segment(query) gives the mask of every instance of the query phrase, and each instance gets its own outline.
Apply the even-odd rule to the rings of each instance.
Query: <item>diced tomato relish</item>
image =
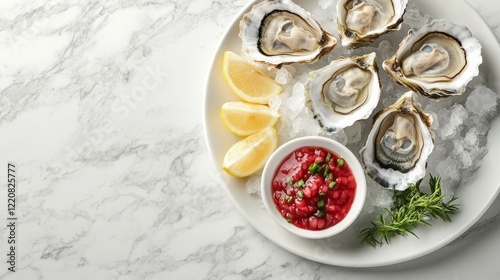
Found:
[[[346,216],[352,205],[356,190],[356,181],[348,164],[344,159],[332,152],[320,147],[307,146],[296,149],[284,159],[275,172],[272,182],[272,194],[273,200],[280,214],[289,222],[300,228],[311,230],[320,230],[328,228],[340,222]]]

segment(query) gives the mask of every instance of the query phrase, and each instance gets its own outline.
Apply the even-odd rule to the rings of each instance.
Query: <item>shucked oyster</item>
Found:
[[[361,160],[367,174],[384,187],[399,190],[403,190],[407,188],[409,183],[414,183],[425,176],[427,159],[434,147],[433,133],[429,129],[432,122],[432,118],[421,110],[415,93],[410,91],[406,93],[393,104],[381,111],[375,116],[373,126],[367,139],[365,147],[360,150]]]
[[[339,32],[343,46],[349,48],[356,48],[370,44],[376,39],[383,34],[393,30],[399,30],[402,23],[408,0],[339,0],[337,4],[337,23]]]
[[[432,98],[442,98],[461,94],[465,91],[467,83],[479,74],[479,66],[482,62],[481,45],[472,35],[470,31],[464,26],[457,25],[442,19],[433,21],[429,24],[417,29],[410,30],[408,36],[404,39],[395,55],[383,63],[383,67],[390,76],[397,82],[416,92]]]
[[[308,102],[314,112],[316,117],[320,123],[327,131],[331,131],[349,126],[358,120],[368,118],[378,103],[380,96],[381,86],[378,75],[378,68],[375,61],[376,56],[375,52],[364,56],[348,58],[341,58],[331,62],[328,66],[310,73],[310,80],[308,84],[309,101]]]
[[[323,55],[331,51],[336,46],[336,39],[330,34],[324,31],[317,21],[312,18],[311,14],[289,0],[266,0],[254,6],[250,12],[246,14],[240,22],[240,36],[242,40],[242,48],[254,61],[263,62],[271,66],[279,67],[284,64],[288,64],[298,62],[306,62],[311,63],[316,61]]]

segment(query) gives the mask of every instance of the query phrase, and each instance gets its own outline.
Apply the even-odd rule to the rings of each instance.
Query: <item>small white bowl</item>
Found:
[[[340,233],[351,225],[359,215],[365,202],[366,194],[366,180],[364,171],[360,163],[353,153],[346,147],[334,140],[325,137],[315,136],[308,136],[295,139],[288,142],[279,147],[270,157],[264,168],[261,184],[262,197],[265,207],[275,221],[282,227],[292,233],[304,238],[315,239],[327,238]],[[346,216],[338,223],[328,228],[321,230],[309,230],[300,228],[286,221],[279,212],[273,200],[271,187],[273,178],[277,169],[284,159],[287,156],[300,147],[307,147],[309,146],[320,147],[333,152],[344,159],[348,164],[357,183],[356,191],[352,205]]]

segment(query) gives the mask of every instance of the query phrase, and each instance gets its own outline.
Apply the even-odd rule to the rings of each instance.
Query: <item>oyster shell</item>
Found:
[[[414,183],[425,176],[426,172],[426,162],[428,157],[432,151],[434,146],[434,135],[429,129],[432,122],[431,116],[423,112],[420,105],[417,100],[417,95],[410,91],[401,96],[396,102],[378,113],[375,117],[373,125],[366,142],[366,145],[360,151],[361,161],[367,174],[381,185],[387,188],[399,190],[405,190],[409,183]]]
[[[299,62],[305,62],[310,63],[314,62],[334,48],[337,41],[332,35],[322,29],[319,23],[310,14],[301,7],[289,0],[266,0],[253,6],[252,10],[244,16],[240,23],[240,33],[239,35],[242,40],[242,48],[245,53],[254,60],[258,62],[264,62],[269,66],[280,67],[284,64],[289,64]]]
[[[380,97],[381,85],[378,74],[378,68],[375,61],[376,57],[376,53],[372,53],[363,56],[348,58],[340,58],[332,62],[324,68],[310,72],[310,79],[307,85],[309,96],[308,104],[315,113],[315,117],[319,122],[327,131],[331,131],[349,126],[358,120],[368,118],[378,103]]]
[[[465,91],[467,83],[479,74],[479,66],[482,62],[481,45],[478,40],[474,38],[467,27],[454,24],[443,19],[438,19],[420,28],[410,30],[408,36],[403,40],[394,56],[383,62],[383,69],[397,82],[416,92],[428,97],[438,99],[461,94]]]
[[[399,30],[405,13],[408,0],[339,0],[337,4],[337,23],[342,45],[348,48],[356,48],[368,45],[370,44],[381,35],[394,30]]]

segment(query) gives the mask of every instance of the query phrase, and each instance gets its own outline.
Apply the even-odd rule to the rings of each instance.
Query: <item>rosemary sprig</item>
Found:
[[[389,244],[391,238],[398,234],[404,236],[410,234],[418,238],[412,229],[419,225],[432,226],[429,222],[429,218],[439,218],[447,222],[451,222],[450,216],[458,211],[458,204],[453,203],[458,199],[454,196],[447,202],[443,201],[444,195],[442,194],[440,185],[441,181],[441,177],[433,177],[431,174],[429,182],[431,194],[423,193],[420,189],[421,180],[414,184],[410,184],[406,190],[401,192],[395,192],[393,199],[394,201],[393,206],[389,209],[385,209],[387,213],[387,217],[381,214],[378,220],[371,222],[372,227],[366,228],[361,231],[360,236],[362,238],[361,243],[365,243],[374,247],[378,245],[381,246],[385,243]]]

